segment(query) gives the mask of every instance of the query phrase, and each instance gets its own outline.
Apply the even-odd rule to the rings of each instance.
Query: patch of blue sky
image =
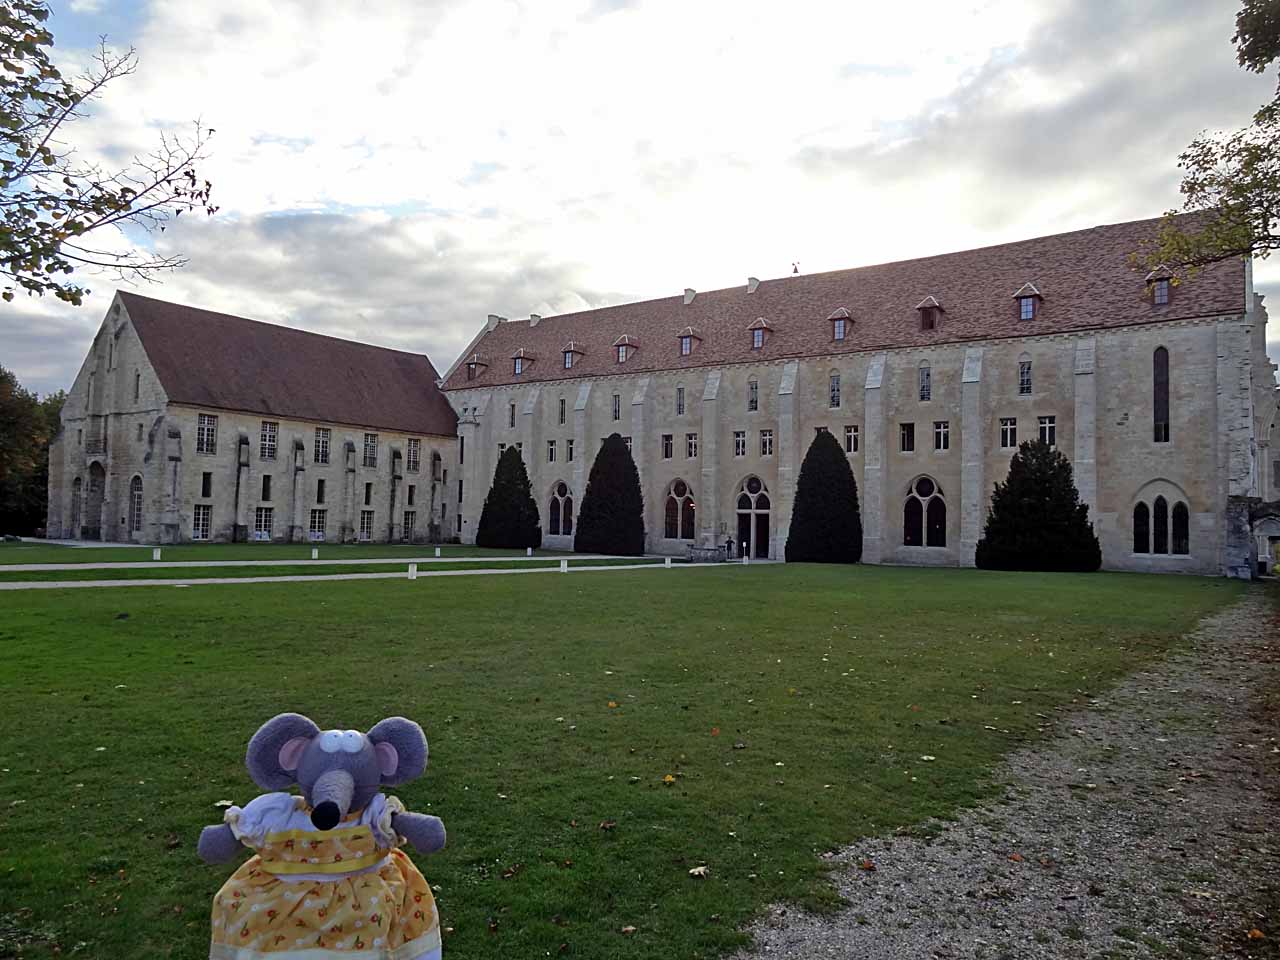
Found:
[[[110,45],[118,47],[128,47],[141,32],[146,15],[146,3],[142,0],[53,0],[48,25],[54,37],[55,49],[96,48],[100,38],[105,35]]]

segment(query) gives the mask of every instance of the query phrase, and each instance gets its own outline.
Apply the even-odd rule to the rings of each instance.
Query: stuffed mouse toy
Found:
[[[406,811],[400,801],[381,792],[381,787],[404,783],[423,774],[428,758],[427,740],[418,724],[401,717],[385,718],[366,733],[353,730],[322,730],[300,714],[286,713],[272,718],[259,729],[248,745],[246,765],[253,780],[265,790],[284,791],[297,782],[303,793],[270,792],[226,811],[223,824],[203,828],[197,850],[206,863],[227,863],[246,845],[256,852],[226,882],[213,899],[211,960],[282,960],[293,957],[371,960],[440,960],[440,927],[430,887],[400,846],[405,841],[423,855],[445,847],[445,828],[440,818]]]

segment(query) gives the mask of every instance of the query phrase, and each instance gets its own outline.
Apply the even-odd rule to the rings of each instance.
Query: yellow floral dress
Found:
[[[230,807],[224,816],[238,840],[257,852],[226,881],[213,900],[210,960],[323,960],[328,957],[356,960],[440,960],[441,943],[437,912],[430,888],[408,856],[399,849],[400,839],[390,825],[392,814],[405,810],[399,801],[379,793],[366,808],[353,814],[330,831],[314,829],[304,799],[284,792],[261,795],[242,808]]]

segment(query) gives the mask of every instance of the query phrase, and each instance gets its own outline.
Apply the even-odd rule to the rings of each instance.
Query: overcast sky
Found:
[[[1240,127],[1275,88],[1275,80],[1239,70],[1230,41],[1236,4],[1222,0],[943,0],[937,3],[590,0],[517,3],[191,0],[55,0],[52,23],[60,63],[76,64],[104,33],[113,45],[137,47],[139,71],[109,89],[95,116],[68,133],[87,154],[119,158],[151,147],[162,130],[184,131],[197,116],[216,130],[205,174],[222,209],[213,219],[184,218],[157,241],[160,251],[188,256],[190,265],[138,293],[428,354],[443,374],[491,312],[514,318],[743,283],[745,279],[844,268],[1157,215],[1178,204],[1176,155],[1200,130]],[[45,298],[0,305],[0,362],[41,393],[69,387],[112,295],[114,281],[89,277],[92,294],[79,309]],[[1280,263],[1255,270],[1261,290],[1280,300]],[[1280,312],[1270,331],[1272,355],[1280,359]]]

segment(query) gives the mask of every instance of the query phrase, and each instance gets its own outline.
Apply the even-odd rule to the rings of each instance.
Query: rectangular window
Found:
[[[316,497],[315,499],[317,504],[323,504],[325,501],[325,480],[323,478],[317,479],[316,486]]]
[[[411,438],[407,440],[406,451],[406,467],[407,471],[416,473],[420,470],[421,452],[421,440],[417,438]]]
[[[566,441],[566,459],[568,462],[572,462],[574,458],[574,439],[569,437]]]
[[[1022,320],[1029,320],[1034,318],[1035,314],[1036,298],[1031,296],[1019,297],[1019,318]]]
[[[373,482],[366,482],[364,488],[364,505],[371,505],[373,486]]]
[[[920,324],[922,330],[933,330],[936,326],[936,317],[937,307],[928,306],[920,308]]]
[[[322,542],[326,539],[327,513],[326,509],[311,509],[309,516],[309,525],[308,530],[310,542]]]
[[[457,501],[460,506],[463,501],[463,481],[460,477],[457,482]]]
[[[1032,363],[1029,361],[1020,361],[1018,367],[1018,391],[1019,395],[1030,395],[1032,392]]]
[[[683,416],[685,412],[685,388],[679,385],[676,389],[676,416]]]
[[[260,435],[260,459],[271,460],[276,460],[278,435],[278,422],[262,421]]]
[[[466,376],[469,381],[475,379],[477,372],[477,363],[468,363],[466,366]]]
[[[402,540],[405,542],[412,542],[416,523],[416,511],[405,511],[403,515],[402,534]]]
[[[838,341],[844,340],[846,335],[846,320],[842,318],[838,318],[834,322],[833,338]]]
[[[556,462],[556,453],[557,441],[553,439],[547,441],[547,462]]]
[[[624,436],[623,439],[629,453],[632,449],[632,440],[631,436]]]
[[[761,349],[764,341],[764,331],[761,327],[756,329],[752,330],[752,349]]]
[[[698,437],[697,433],[686,433],[686,458],[693,458],[698,456]]]
[[[316,464],[328,464],[330,461],[330,430],[327,428],[316,428],[315,431],[313,451],[313,459]]]
[[[839,408],[841,404],[841,378],[839,374],[832,374],[829,379],[829,407],[833,409]]]
[[[513,375],[520,375],[523,370],[523,358],[517,357],[513,359]]]
[[[215,454],[217,443],[217,415],[198,414],[196,451],[200,454]]]
[[[1017,422],[1016,418],[1000,418],[999,422],[1000,428],[1000,445],[1002,449],[1007,449],[1017,447]]]
[[[137,426],[136,437],[138,441],[143,440],[144,428],[143,424],[139,423]]]
[[[269,501],[273,498],[271,494],[272,488],[272,477],[269,475],[264,475],[261,479],[261,501]]]
[[[370,510],[361,510],[358,539],[361,541],[368,541],[372,540],[373,530],[374,511]]]
[[[760,430],[760,456],[765,457],[772,456],[774,449],[774,437],[773,430]]]
[[[661,438],[662,448],[662,455],[663,459],[671,459],[673,456],[673,434],[663,434]]]
[[[83,429],[77,429],[77,446],[83,445]],[[199,450],[197,452],[205,452]]]
[[[928,364],[920,366],[918,371],[919,391],[919,400],[925,402],[931,400],[931,368]]]
[[[687,356],[691,354],[691,336],[686,335],[680,337],[680,354],[683,356]]]
[[[734,431],[734,457],[742,457],[746,455],[746,435],[745,431]]]
[[[1038,419],[1040,440],[1051,447],[1056,445],[1056,416],[1040,416]]]
[[[133,393],[133,399],[136,401],[140,399],[140,373],[135,372],[134,388]]]
[[[516,410],[516,403],[509,403],[509,415],[508,420],[510,429],[515,427]]]
[[[900,423],[900,452],[914,452],[914,423]]]
[[[1155,305],[1165,305],[1169,304],[1170,283],[1168,279],[1157,279],[1153,285],[1153,301]]]
[[[844,429],[844,444],[846,453],[857,453],[859,449],[859,429],[858,425],[846,425]]]
[[[617,346],[616,352],[617,360],[620,363],[625,362],[628,355],[628,348],[626,344],[622,344]]]
[[[564,369],[571,369],[573,365],[573,353],[570,351],[565,351],[563,355],[564,361]]]
[[[414,506],[416,497],[416,484],[410,484],[407,489],[406,506]]]
[[[463,521],[461,514],[457,514],[455,517],[455,525],[456,533],[460,535],[462,531],[462,527]]]
[[[207,499],[212,496],[212,472],[203,472],[201,484],[201,497]]]
[[[376,467],[377,463],[378,449],[378,434],[374,433],[365,433],[363,445],[363,465],[366,467]]]
[[[942,421],[934,421],[933,425],[934,431],[934,449],[938,451],[949,450],[949,421]]]
[[[458,436],[458,455],[459,466],[465,463],[465,436]]]
[[[564,425],[566,421],[566,401],[564,397],[559,399],[558,409],[559,425]]]
[[[748,400],[747,407],[748,411],[757,411],[759,404],[759,396],[758,381],[752,379],[748,384]]]
[[[212,506],[207,504],[198,504],[194,506],[192,533],[192,540],[210,540]]]
[[[255,509],[254,539],[267,541],[272,540],[274,511],[272,507],[259,507]]]
[[[615,421],[620,421],[621,409],[620,395],[615,393],[612,397],[612,419]]]

